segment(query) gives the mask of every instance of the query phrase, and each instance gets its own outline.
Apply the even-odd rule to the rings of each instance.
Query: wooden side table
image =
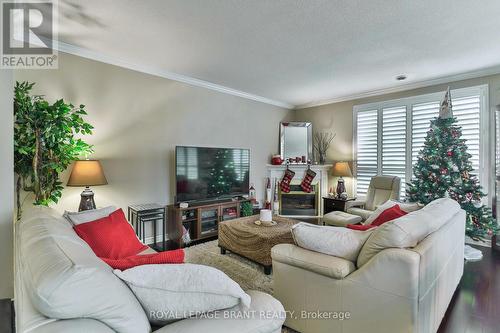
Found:
[[[145,244],[145,223],[152,222],[153,227],[154,243],[153,248],[157,250],[162,251],[166,249],[166,207],[158,204],[142,204],[140,205],[132,205],[128,207],[128,219],[135,229],[137,235],[141,241]],[[157,220],[162,222],[162,247],[161,249],[157,246],[156,233],[157,226],[156,225]]]
[[[323,204],[324,210],[323,215],[333,211],[345,211],[346,202],[355,200],[357,198],[339,199],[341,198],[329,197],[323,197]]]

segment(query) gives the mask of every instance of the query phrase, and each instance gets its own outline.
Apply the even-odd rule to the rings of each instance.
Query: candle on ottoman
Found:
[[[271,222],[272,220],[272,211],[268,209],[262,209],[260,212],[260,221],[265,222]]]

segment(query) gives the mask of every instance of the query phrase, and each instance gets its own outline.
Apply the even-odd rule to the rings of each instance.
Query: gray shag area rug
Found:
[[[218,241],[214,240],[185,248],[185,263],[201,264],[214,267],[222,271],[235,281],[245,290],[258,290],[273,295],[273,282],[272,275],[265,275],[262,266],[229,251],[224,255],[220,254],[220,250],[218,246]],[[281,333],[297,333],[297,332],[284,326]]]

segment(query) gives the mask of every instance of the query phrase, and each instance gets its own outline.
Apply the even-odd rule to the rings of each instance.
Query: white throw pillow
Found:
[[[150,322],[157,325],[164,325],[176,319],[186,318],[217,310],[230,308],[239,304],[249,308],[251,300],[249,295],[244,292],[238,284],[221,271],[212,267],[194,264],[166,264],[162,265],[142,265],[124,271],[114,270],[115,274],[126,283],[127,283],[145,310]]]
[[[373,223],[378,217],[382,212],[396,205],[399,205],[401,209],[407,213],[409,213],[420,209],[424,206],[422,206],[416,203],[408,203],[398,202],[393,200],[389,200],[384,203],[378,206],[376,210],[363,222],[363,224],[368,225]]]
[[[405,211],[407,213],[413,212],[418,210],[424,207],[425,206],[418,203],[406,202],[400,202],[392,200],[389,201],[392,202],[400,206],[401,210]]]
[[[391,208],[397,204],[396,202],[390,200],[378,206],[374,212],[363,222],[364,225],[368,225],[372,224],[381,213],[387,209]]]
[[[350,261],[355,262],[363,245],[370,235],[373,230],[361,231],[354,230],[342,227],[320,226],[302,222],[293,226],[292,233],[294,240],[297,246],[313,251],[322,253],[346,259]]]
[[[112,213],[118,209],[114,206],[108,206],[103,208],[78,212],[73,212],[65,211],[63,217],[67,219],[71,223],[75,226],[81,224],[97,220],[108,216]]]
[[[454,200],[447,198],[442,198],[433,201],[421,209],[410,213],[380,226],[373,231],[361,250],[357,260],[357,266],[360,267],[366,263],[374,256],[386,248],[407,248],[414,247],[427,236],[440,228],[450,220],[460,209],[460,205]]]

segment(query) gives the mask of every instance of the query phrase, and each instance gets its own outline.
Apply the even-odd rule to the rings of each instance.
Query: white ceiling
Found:
[[[488,73],[500,71],[500,0],[473,1],[469,0],[262,0],[59,0],[60,31],[59,38],[65,48],[92,57],[146,71],[180,78],[189,82],[189,77],[205,81],[214,87],[265,97],[272,103],[288,106],[304,106],[331,100],[339,100],[414,84],[467,72]],[[408,74],[408,79],[404,83],[394,80],[398,74]]]

